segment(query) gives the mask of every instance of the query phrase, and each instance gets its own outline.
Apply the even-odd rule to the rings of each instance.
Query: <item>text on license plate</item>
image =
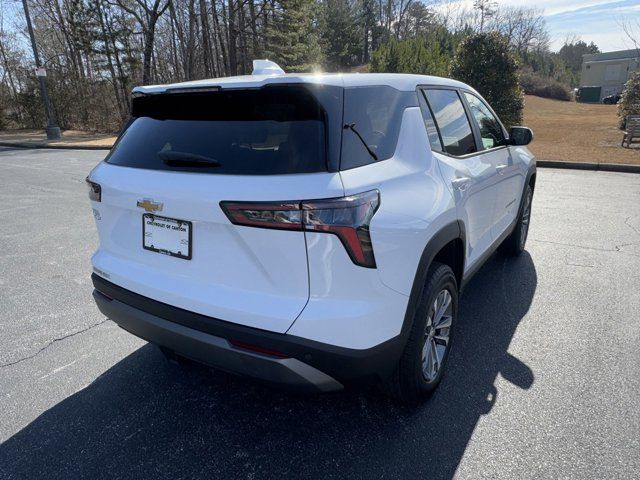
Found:
[[[143,242],[143,248],[152,251],[184,259],[191,259],[192,222],[159,216],[151,214],[143,214],[142,218]]]

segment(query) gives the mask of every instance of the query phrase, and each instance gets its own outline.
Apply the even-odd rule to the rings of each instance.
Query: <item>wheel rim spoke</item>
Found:
[[[437,307],[433,322],[437,328],[440,323],[442,318],[449,307],[451,303],[451,297],[448,290],[444,290],[436,297],[436,303]]]
[[[444,314],[439,320],[435,326],[436,330],[440,330],[441,329],[450,327],[452,322],[452,316],[450,315]]]
[[[449,338],[449,334],[448,332],[445,334],[435,335],[433,338],[436,344],[441,346],[445,346],[448,344]]]
[[[431,345],[430,349],[431,359],[431,363],[432,367],[431,372],[431,378],[434,378],[436,376],[439,369],[440,363],[438,359],[438,355],[435,342],[431,338]]]

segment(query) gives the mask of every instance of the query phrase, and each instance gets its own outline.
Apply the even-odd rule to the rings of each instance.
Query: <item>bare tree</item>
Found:
[[[151,66],[155,35],[157,24],[160,18],[168,8],[171,0],[132,0],[116,0],[118,6],[131,15],[136,19],[140,27],[143,39],[143,59],[142,82],[144,85],[151,83]]]
[[[637,56],[640,57],[640,21],[635,21],[620,19],[618,22],[618,24],[624,33],[626,37],[630,42],[633,46],[632,48],[637,50]]]
[[[505,7],[499,10],[496,10],[487,23],[487,29],[497,31],[505,35],[512,46],[520,53],[532,50],[547,50],[549,45],[549,39],[543,14],[543,11],[535,8],[519,7]]]
[[[497,2],[493,0],[474,0],[473,8],[479,12],[480,19],[479,28],[480,32],[484,31],[484,27],[487,20],[493,16],[496,12]]]
[[[498,7],[494,0],[476,0],[471,8],[456,0],[27,0],[33,13],[35,35],[47,68],[48,80],[61,127],[94,130],[116,130],[130,111],[130,91],[135,84],[164,83],[251,72],[251,59],[267,57],[279,61],[286,70],[306,70],[317,64],[336,70],[361,69],[391,42],[432,42],[426,48],[444,73],[457,43],[465,36],[476,31],[499,31],[508,37],[511,44],[520,52],[547,52],[548,39],[541,11],[518,7]],[[22,126],[35,126],[43,119],[37,108],[31,107],[37,91],[33,72],[22,45],[24,25],[4,28],[0,17],[0,100],[3,116]],[[626,26],[629,35],[631,39],[631,26]]]

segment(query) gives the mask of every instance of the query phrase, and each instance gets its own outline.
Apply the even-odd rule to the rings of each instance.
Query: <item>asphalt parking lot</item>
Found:
[[[0,478],[576,478],[640,478],[640,174],[539,169],[527,254],[515,260],[495,256],[474,278],[462,298],[457,336],[447,375],[431,402],[412,412],[396,406],[374,390],[298,397],[200,366],[185,370],[166,362],[156,349],[105,320],[92,302],[89,259],[97,240],[83,179],[105,152],[0,149]]]

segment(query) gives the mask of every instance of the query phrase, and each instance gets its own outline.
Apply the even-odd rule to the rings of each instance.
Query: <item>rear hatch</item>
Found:
[[[272,331],[284,333],[303,309],[309,297],[308,263],[304,232],[250,227],[232,224],[220,206],[221,202],[287,201],[343,196],[343,190],[338,174],[329,172],[331,143],[327,119],[341,108],[339,91],[330,96],[335,105],[329,106],[305,86],[270,86],[257,89],[161,94],[149,95],[134,99],[132,120],[108,157],[90,174],[90,180],[100,186],[100,200],[92,202],[101,244],[93,259],[94,271],[118,285],[158,301],[223,320]]]

